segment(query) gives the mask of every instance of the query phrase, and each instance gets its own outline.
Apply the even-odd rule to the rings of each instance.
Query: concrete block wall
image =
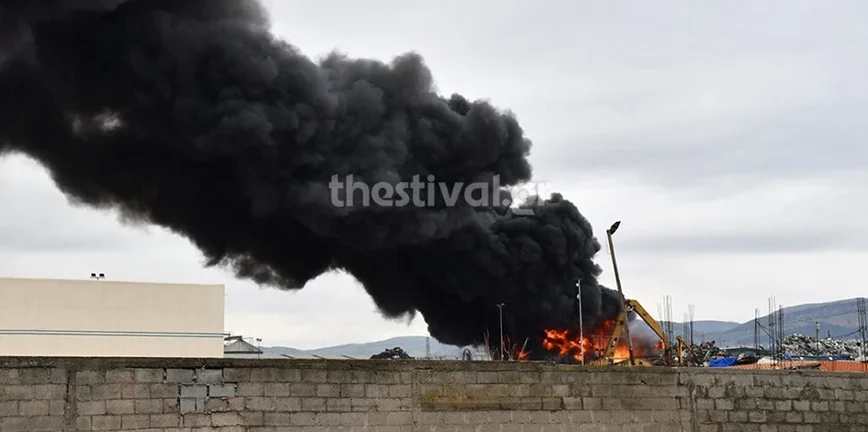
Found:
[[[675,432],[759,432],[868,431],[868,374],[779,371],[742,371],[661,368],[609,369],[522,363],[475,362],[327,360],[319,361],[238,359],[100,359],[0,358],[0,432],[36,431],[267,432],[361,431],[406,432],[527,432],[574,431]]]

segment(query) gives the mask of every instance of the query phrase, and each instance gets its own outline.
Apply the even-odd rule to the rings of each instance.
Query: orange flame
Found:
[[[580,362],[584,356],[585,361],[591,360],[596,356],[602,356],[608,345],[615,324],[614,320],[607,320],[595,327],[585,330],[583,337],[579,337],[578,332],[564,329],[546,329],[542,344],[545,349],[562,357],[570,356]],[[633,337],[634,356],[650,356],[665,349],[662,340],[652,344],[647,341],[640,341]],[[612,359],[617,362],[629,359],[629,349],[625,338],[621,338],[615,346]]]

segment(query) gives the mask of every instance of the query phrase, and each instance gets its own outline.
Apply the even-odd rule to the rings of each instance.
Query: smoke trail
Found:
[[[434,92],[432,75],[420,56],[409,52],[387,63],[332,54],[317,64],[269,33],[266,10],[254,0],[55,1],[7,1],[0,11],[0,152],[24,152],[48,167],[58,187],[77,204],[118,211],[125,219],[165,226],[194,243],[212,264],[232,268],[238,277],[283,289],[298,289],[327,270],[347,270],[363,284],[385,316],[394,317],[421,313],[434,337],[448,344],[480,343],[484,331],[498,329],[497,303],[505,303],[505,328],[514,339],[538,339],[543,328],[577,326],[574,278],[582,278],[585,324],[617,312],[616,295],[595,282],[600,270],[592,259],[600,247],[588,223],[573,205],[557,194],[528,206],[533,215],[513,213],[499,193],[486,207],[463,200],[448,206],[440,196],[431,206],[336,206],[330,182],[335,178],[394,185],[431,176],[446,186],[475,183],[517,185],[532,178],[527,156],[532,145],[513,116],[481,101],[470,101],[457,94],[445,99]]]

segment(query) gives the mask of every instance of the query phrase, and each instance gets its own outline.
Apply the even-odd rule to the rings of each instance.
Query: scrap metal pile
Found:
[[[688,366],[699,367],[706,366],[710,360],[716,357],[725,356],[727,355],[725,351],[715,345],[715,341],[707,341],[700,344],[695,344],[689,345],[688,349],[684,351],[684,358],[683,365]]]
[[[846,355],[854,357],[860,356],[860,344],[857,340],[847,341],[830,338],[818,338],[801,334],[794,334],[787,337],[782,341],[781,346],[783,353],[792,356],[839,356]]]

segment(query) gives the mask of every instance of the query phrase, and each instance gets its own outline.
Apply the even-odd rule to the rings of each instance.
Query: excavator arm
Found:
[[[613,358],[618,344],[621,338],[622,332],[628,316],[631,311],[636,313],[652,330],[662,341],[664,347],[669,347],[669,341],[667,336],[657,321],[635,300],[625,300],[625,306],[626,310],[618,315],[613,326],[609,341],[601,358],[611,362]]]
[[[669,347],[669,342],[668,337],[659,324],[636,300],[627,300],[627,305],[643,320],[662,341],[664,347]]]

